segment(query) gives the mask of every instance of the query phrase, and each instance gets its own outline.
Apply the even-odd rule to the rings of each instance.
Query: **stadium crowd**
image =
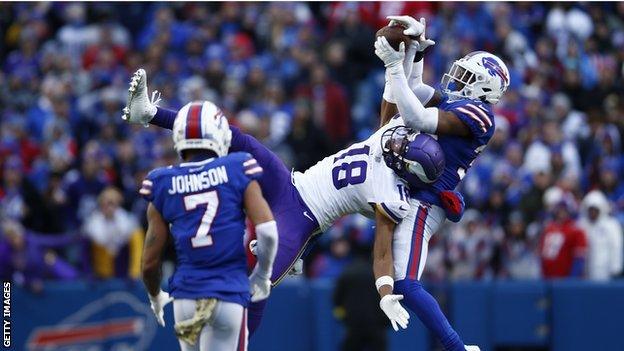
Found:
[[[488,3],[180,3],[49,3],[0,3],[0,180],[1,237],[0,242],[0,276],[37,287],[43,278],[72,279],[78,276],[113,277],[137,277],[146,205],[136,191],[149,169],[177,162],[169,131],[125,124],[120,117],[131,73],[140,66],[147,70],[150,88],[162,92],[160,105],[177,109],[190,100],[210,99],[222,106],[230,121],[266,144],[295,169],[302,170],[350,143],[367,137],[376,127],[384,77],[383,66],[373,54],[374,31],[387,23],[385,16],[396,13],[427,17],[427,34],[437,42],[425,57],[425,81],[435,84],[454,60],[473,50],[488,50],[504,58],[511,72],[511,88],[495,108],[497,129],[493,139],[466,176],[460,188],[469,207],[459,225],[448,225],[431,240],[425,280],[436,281],[451,279],[535,279],[574,275],[603,281],[622,274],[622,225],[624,221],[622,134],[624,126],[624,4]],[[347,216],[320,238],[309,258],[306,271],[307,277],[336,277],[351,261],[354,249],[372,245],[372,222],[360,216]],[[569,257],[585,256],[583,267],[550,267],[551,250],[569,250]],[[557,247],[559,232],[575,237],[573,246]]]

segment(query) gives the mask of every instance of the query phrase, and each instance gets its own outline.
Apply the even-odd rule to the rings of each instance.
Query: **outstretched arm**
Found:
[[[424,51],[430,46],[435,45],[434,41],[426,38],[426,21],[424,17],[417,21],[413,18],[409,16],[387,16],[391,20],[389,25],[400,25],[406,28],[403,34],[412,36],[412,40],[405,57],[403,61],[403,68],[408,81],[408,85],[420,102],[426,107],[433,107],[438,105],[441,100],[441,94],[432,87],[424,83],[422,79],[424,64]],[[381,109],[381,113],[380,126],[385,125],[392,117],[398,113],[396,102],[392,94],[388,72],[385,73],[385,85]],[[410,33],[418,33],[422,33],[416,38]]]
[[[376,211],[376,216],[375,239],[373,251],[373,268],[376,280],[376,284],[377,290],[380,295],[380,307],[389,319],[395,331],[399,331],[399,325],[403,330],[407,327],[409,316],[408,312],[401,305],[399,301],[403,299],[403,295],[397,295],[393,294],[394,280],[394,273],[392,247],[393,233],[396,225],[393,221],[380,211]]]
[[[410,88],[401,63],[404,57],[404,46],[402,43],[399,51],[395,51],[384,37],[379,37],[375,44],[376,54],[384,63],[389,76],[392,94],[397,104],[398,109],[406,123],[408,127],[428,133],[456,135],[465,137],[470,135],[470,130],[454,113],[440,110],[434,107],[430,107],[426,108],[419,100]]]

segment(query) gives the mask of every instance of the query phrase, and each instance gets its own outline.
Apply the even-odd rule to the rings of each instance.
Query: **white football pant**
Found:
[[[395,229],[393,239],[393,250],[394,260],[395,280],[398,281],[405,279],[419,280],[424,270],[428,252],[428,244],[431,236],[437,232],[446,219],[445,211],[441,208],[412,198],[409,200],[410,204],[410,209],[408,214]]]
[[[206,323],[202,329],[196,344],[192,346],[185,342],[179,340],[181,351],[247,351],[248,334],[247,327],[247,312],[245,308],[239,304],[222,301],[217,301],[213,314],[208,323]],[[193,318],[195,313],[196,305],[196,301],[191,299],[175,299],[173,302],[175,323],[178,323]]]

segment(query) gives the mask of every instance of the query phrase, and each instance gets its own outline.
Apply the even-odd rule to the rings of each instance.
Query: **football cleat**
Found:
[[[300,257],[299,259],[297,259],[295,263],[288,273],[290,275],[294,276],[303,274],[303,261]]]
[[[123,110],[122,118],[130,123],[141,124],[147,127],[149,122],[154,116],[157,110],[157,105],[160,100],[160,93],[156,91],[152,92],[151,100],[148,95],[146,70],[142,69],[138,69],[133,75],[131,79],[128,91],[127,103]]]
[[[257,241],[258,240],[254,239],[249,242],[249,249],[252,255],[257,256]]]

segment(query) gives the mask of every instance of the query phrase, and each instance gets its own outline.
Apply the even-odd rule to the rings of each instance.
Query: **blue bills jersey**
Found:
[[[249,153],[237,152],[226,156],[156,169],[149,173],[143,183],[140,194],[155,206],[169,226],[177,256],[176,269],[169,281],[170,294],[175,298],[195,299],[213,297],[226,301],[247,305],[249,300],[249,286],[246,254],[244,246],[245,216],[243,209],[244,193],[249,183],[262,175],[262,169]]]
[[[446,166],[439,179],[425,188],[412,190],[412,197],[440,206],[440,201],[437,194],[444,190],[453,190],[460,182],[476,158],[484,149],[494,133],[495,127],[494,119],[490,105],[479,100],[462,99],[458,100],[450,100],[445,95],[438,107],[441,110],[452,112],[471,130],[471,137],[464,137],[448,135],[440,135],[437,139],[446,157]]]

